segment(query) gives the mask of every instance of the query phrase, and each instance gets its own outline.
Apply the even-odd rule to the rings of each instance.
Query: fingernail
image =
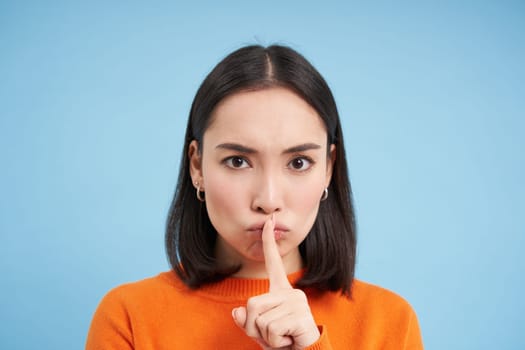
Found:
[[[237,309],[237,308],[233,308],[235,309],[232,309],[232,316],[236,321],[237,317],[236,315]]]

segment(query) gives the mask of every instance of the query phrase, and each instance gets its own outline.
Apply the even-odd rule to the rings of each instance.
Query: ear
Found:
[[[325,187],[328,187],[330,183],[333,171],[333,169],[336,159],[336,148],[335,144],[331,144],[330,146],[329,155],[327,162],[326,176]]]
[[[199,150],[199,145],[197,140],[194,140],[189,144],[188,153],[190,171],[191,179],[192,177],[192,182],[195,187],[200,186],[200,190],[204,190],[203,182],[202,169],[202,156]]]

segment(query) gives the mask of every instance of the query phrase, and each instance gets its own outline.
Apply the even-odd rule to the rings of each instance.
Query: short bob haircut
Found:
[[[267,47],[255,45],[241,48],[228,55],[210,72],[199,88],[192,104],[187,126],[177,185],[168,216],[165,243],[169,261],[176,274],[191,288],[197,288],[207,283],[215,282],[227,277],[239,270],[240,266],[233,266],[227,270],[219,270],[214,253],[217,232],[210,222],[205,204],[197,199],[190,175],[189,143],[197,139],[200,148],[213,111],[219,102],[228,96],[243,91],[251,91],[277,87],[285,87],[298,94],[317,111],[327,130],[327,145],[336,145],[336,157],[327,199],[321,202],[317,217],[309,233],[299,247],[305,267],[304,276],[295,284],[296,288],[313,288],[323,291],[338,291],[349,296],[355,271],[356,247],[356,229],[351,188],[348,175],[343,136],[336,104],[328,85],[318,71],[300,54],[289,47],[274,45]]]

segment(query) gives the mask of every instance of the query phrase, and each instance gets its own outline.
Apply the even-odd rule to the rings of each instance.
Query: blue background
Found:
[[[175,185],[185,124],[192,99],[205,74],[226,54],[244,44],[277,42],[290,45],[305,55],[325,77],[333,91],[342,117],[359,226],[358,277],[400,293],[417,309],[426,349],[525,349],[524,257],[524,214],[525,4],[521,1],[452,1],[344,2],[265,1],[254,4],[239,1],[211,2],[113,2],[1,1],[0,6],[0,270],[0,349],[82,349],[93,312],[102,296],[114,286],[153,275],[168,268],[163,246],[164,223]]]

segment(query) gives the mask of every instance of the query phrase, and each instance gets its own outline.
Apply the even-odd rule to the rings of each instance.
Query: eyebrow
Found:
[[[216,146],[219,149],[223,149],[235,151],[246,154],[252,154],[257,153],[257,150],[235,143],[223,143]],[[284,150],[282,153],[285,154],[293,153],[302,152],[309,150],[320,149],[321,147],[320,145],[313,143],[306,143],[294,146],[293,146]]]

